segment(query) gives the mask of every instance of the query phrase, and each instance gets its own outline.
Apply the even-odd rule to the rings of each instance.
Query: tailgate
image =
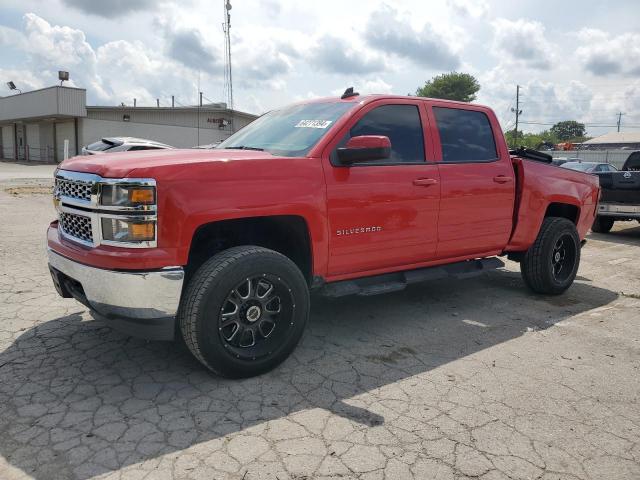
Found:
[[[640,205],[640,172],[630,171],[623,171],[619,172],[608,172],[599,174],[600,184],[602,192],[601,203],[619,203],[635,205]]]

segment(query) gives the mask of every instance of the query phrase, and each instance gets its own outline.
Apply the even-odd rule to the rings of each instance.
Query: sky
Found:
[[[341,94],[350,85],[362,93],[411,94],[433,76],[452,71],[468,72],[478,78],[481,88],[476,101],[494,108],[504,129],[513,128],[517,84],[521,86],[521,128],[526,131],[541,131],[562,120],[577,120],[586,124],[590,136],[614,130],[618,113],[623,111],[622,130],[640,130],[640,6],[638,0],[600,1],[459,0],[335,1],[303,2],[292,0],[230,0],[234,104],[237,109],[257,114],[303,99]],[[224,102],[224,0],[1,0],[0,11],[0,95],[11,95],[4,82],[11,80],[24,91],[57,84],[57,70],[70,71],[70,85],[86,88],[89,105],[132,104],[135,97],[138,105],[169,105],[173,94],[178,105],[197,104],[198,90],[203,92],[205,102]]]

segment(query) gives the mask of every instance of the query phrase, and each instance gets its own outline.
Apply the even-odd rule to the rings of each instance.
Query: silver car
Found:
[[[82,155],[92,155],[106,153],[122,152],[127,151],[165,149],[173,149],[174,147],[156,141],[131,137],[106,137],[98,141],[82,148]]]

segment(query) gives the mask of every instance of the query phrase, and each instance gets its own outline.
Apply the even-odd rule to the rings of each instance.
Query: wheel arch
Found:
[[[543,218],[554,217],[558,217],[565,218],[571,221],[577,225],[578,221],[580,217],[580,207],[574,204],[565,202],[550,202],[547,207]]]
[[[310,285],[313,275],[313,245],[309,227],[305,218],[298,215],[275,215],[273,216],[255,216],[220,220],[201,224],[195,230],[191,239],[186,270],[186,279],[190,278],[201,265],[210,257],[223,250],[233,247],[244,245],[255,245],[276,251],[290,258],[301,270],[306,280]]]

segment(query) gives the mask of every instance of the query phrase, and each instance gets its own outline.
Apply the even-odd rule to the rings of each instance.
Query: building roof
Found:
[[[640,143],[640,132],[610,132],[605,134],[583,142],[583,144],[589,145],[606,144],[621,144],[628,143],[633,144]]]
[[[185,112],[194,114],[199,112],[202,113],[221,113],[232,114],[236,116],[245,117],[253,120],[259,116],[238,110],[227,109],[226,104],[205,104],[201,107],[195,106],[159,107],[149,106],[138,106],[134,107],[130,105],[122,106],[96,106],[90,105],[86,106],[87,111],[98,112],[117,112],[126,113],[139,112],[162,113],[170,113]]]

